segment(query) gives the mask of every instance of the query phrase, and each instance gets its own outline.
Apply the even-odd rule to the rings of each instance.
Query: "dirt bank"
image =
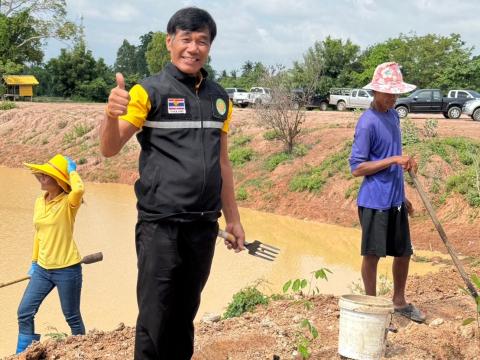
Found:
[[[271,155],[282,151],[281,142],[265,140],[265,131],[255,121],[253,111],[235,109],[231,132],[231,144],[238,138],[247,137],[254,154],[251,161],[234,169],[237,188],[243,187],[248,195],[239,200],[240,206],[301,218],[349,226],[358,226],[354,197],[344,196],[354,181],[335,175],[326,182],[322,192],[293,192],[287,187],[293,176],[306,167],[319,166],[325,159],[341,150],[345,142],[352,138],[356,117],[355,113],[321,112],[309,112],[300,141],[307,150],[304,155],[282,163],[272,171],[265,170],[265,162]],[[79,170],[85,179],[91,181],[133,183],[137,177],[138,144],[133,138],[117,157],[104,159],[98,152],[98,123],[102,116],[103,104],[39,104],[21,103],[16,110],[0,111],[0,165],[19,168],[23,162],[43,162],[58,152],[71,156],[79,162]],[[311,310],[306,310],[301,299],[272,301],[268,307],[261,307],[241,317],[213,323],[200,323],[196,330],[196,360],[232,360],[272,359],[276,354],[281,359],[295,359],[300,330],[299,323],[303,318],[309,319],[319,331],[319,337],[310,344],[313,359],[337,359],[338,312],[338,298],[326,295],[310,298],[314,306]],[[389,334],[386,359],[479,359],[480,335],[475,323],[467,326],[461,326],[463,319],[475,316],[475,306],[472,300],[459,290],[462,280],[448,263],[439,274],[410,278],[407,291],[408,296],[427,313],[427,324],[419,325],[394,315],[393,323],[399,332]],[[35,345],[19,357],[11,357],[6,359],[119,359],[133,359],[134,328],[120,326],[112,331],[91,330],[87,336],[71,337],[61,341],[49,340]],[[449,196],[438,208],[438,215],[451,241],[460,254],[472,256],[464,260],[469,273],[479,273],[480,239],[480,224],[478,210],[470,207],[461,195]],[[411,220],[415,248],[445,251],[414,189],[407,185],[407,195],[418,210]],[[427,116],[438,119],[438,133],[440,137],[462,136],[480,139],[480,124],[467,119],[447,120],[434,116]],[[420,115],[412,118],[420,128],[425,122],[427,117]],[[442,162],[441,168],[447,173],[455,173],[456,169]]]
[[[280,360],[299,359],[296,349],[301,332],[299,322],[306,317],[318,330],[319,336],[309,346],[312,354],[311,359],[340,359],[337,353],[339,317],[338,298],[326,295],[309,298],[313,305],[312,310],[306,310],[301,299],[272,301],[267,307],[260,306],[252,313],[247,313],[240,317],[213,323],[200,323],[196,329],[196,342],[194,360],[272,360],[276,354]],[[416,324],[394,314],[392,323],[397,332],[388,334],[385,359],[480,359],[480,332],[475,323],[465,326],[461,325],[463,320],[474,315],[475,306],[471,298],[462,294],[457,285],[461,283],[461,279],[452,268],[448,267],[435,276],[412,277],[407,290],[408,297],[424,310],[428,316],[426,324]],[[61,341],[50,340],[34,345],[19,357],[10,357],[5,360],[24,359],[32,360],[55,359],[69,360],[88,359],[101,359],[124,360],[133,359],[134,335],[134,328],[119,325],[117,329],[108,332],[96,330],[91,331],[85,336],[70,337]],[[469,271],[480,271],[478,267]]]

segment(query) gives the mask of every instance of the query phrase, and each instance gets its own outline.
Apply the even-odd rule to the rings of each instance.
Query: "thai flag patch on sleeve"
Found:
[[[186,114],[186,110],[185,99],[183,98],[168,98],[168,114]]]

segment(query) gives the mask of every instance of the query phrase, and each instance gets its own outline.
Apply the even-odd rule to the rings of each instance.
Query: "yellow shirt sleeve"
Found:
[[[127,121],[136,127],[140,129],[143,125],[146,118],[151,108],[151,103],[149,99],[148,94],[144,88],[140,85],[136,83],[131,89],[129,93],[130,95],[130,101],[127,108],[127,114],[119,117],[122,120]],[[232,116],[233,108],[233,104],[230,99],[227,118],[224,123],[222,131],[228,134],[230,121]]]
[[[144,88],[140,85],[136,83],[129,92],[130,96],[130,101],[127,108],[127,114],[119,117],[122,120],[127,121],[136,127],[140,129],[143,125],[146,118],[151,108],[151,103],[149,99],[148,94]]]
[[[227,118],[224,122],[222,130],[224,133],[228,133],[229,129],[229,127],[233,111],[233,104],[231,100],[229,100],[229,106],[228,111]]]
[[[69,173],[70,179],[71,191],[68,195],[68,200],[71,207],[77,207],[81,205],[82,199],[84,192],[84,185],[82,180],[79,174],[75,171],[73,171]]]

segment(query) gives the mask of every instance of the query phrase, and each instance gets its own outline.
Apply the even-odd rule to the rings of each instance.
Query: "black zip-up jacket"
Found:
[[[227,118],[229,103],[228,96],[221,86],[207,78],[207,73],[202,69],[203,79],[197,91],[195,87],[196,79],[178,70],[173,64],[169,63],[160,73],[143,80],[140,84],[147,92],[152,107],[141,130],[136,136],[141,146],[139,165],[140,177],[135,184],[139,219],[150,221],[164,219],[174,221],[191,221],[198,220],[215,221],[220,215],[222,181],[220,163],[220,141],[223,124]]]

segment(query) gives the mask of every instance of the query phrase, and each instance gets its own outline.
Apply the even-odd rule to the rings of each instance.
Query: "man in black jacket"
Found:
[[[117,87],[111,91],[101,127],[100,144],[102,154],[108,157],[117,154],[128,140],[136,133],[141,149],[139,164],[140,177],[134,186],[137,197],[138,221],[136,227],[136,245],[138,265],[137,297],[139,312],[136,327],[135,360],[155,359],[182,360],[190,359],[193,353],[194,326],[193,322],[200,303],[200,295],[206,283],[210,271],[218,229],[218,218],[222,211],[226,221],[226,230],[235,236],[235,243],[225,243],[236,251],[242,250],[245,237],[234,195],[233,176],[227,150],[227,134],[233,106],[222,87],[208,78],[207,72],[203,69],[216,33],[216,25],[209,13],[201,9],[189,7],[177,11],[168,22],[166,44],[171,56],[171,62],[158,74],[146,78],[127,92],[122,74],[116,74]]]

